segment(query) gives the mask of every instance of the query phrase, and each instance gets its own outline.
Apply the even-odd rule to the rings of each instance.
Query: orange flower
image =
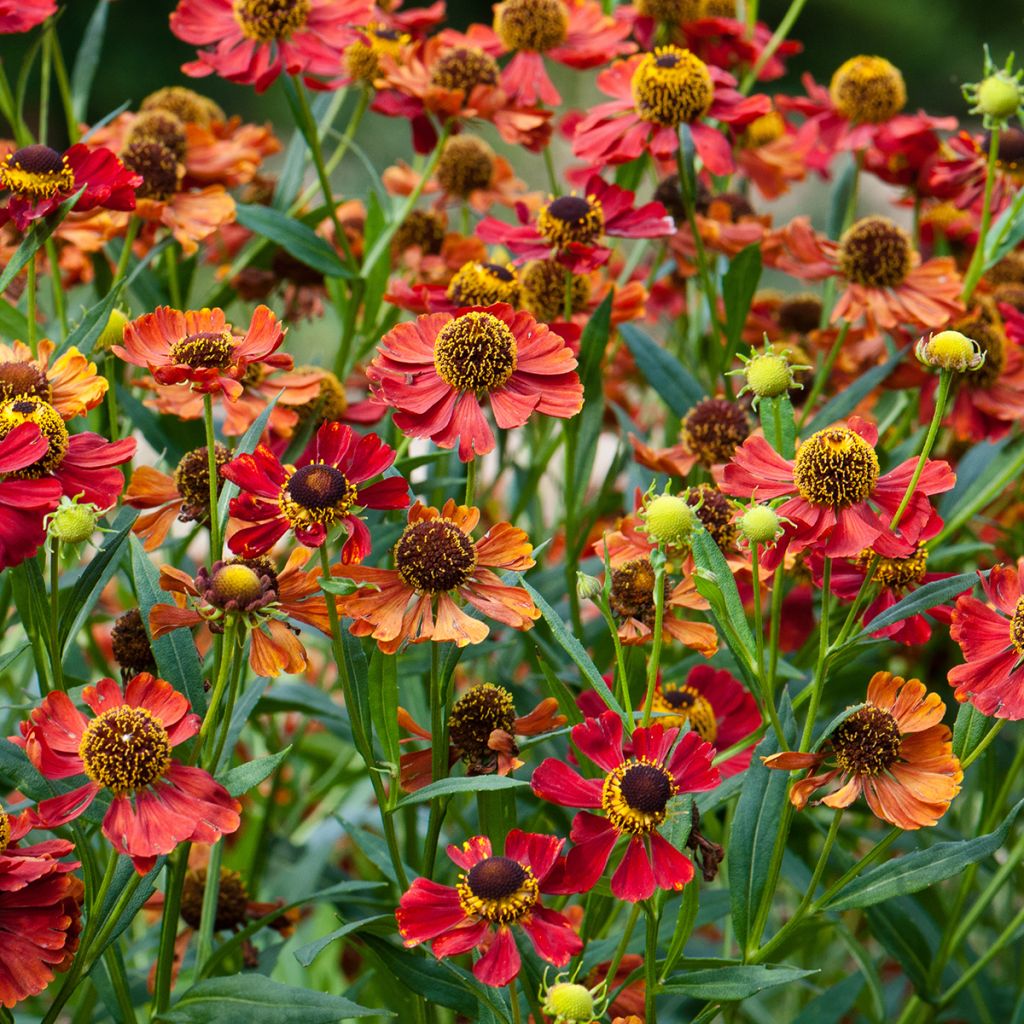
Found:
[[[355,565],[336,566],[331,573],[367,586],[338,602],[342,613],[355,619],[350,630],[356,636],[373,636],[383,653],[394,653],[404,642],[449,641],[461,647],[482,642],[491,632],[487,624],[466,614],[454,600],[458,596],[489,617],[519,630],[529,630],[540,613],[525,589],[504,585],[492,570],[523,571],[533,566],[532,547],[525,533],[505,522],[495,525],[475,543],[470,535],[479,523],[480,509],[457,504],[450,498],[441,510],[417,502],[410,510],[408,524],[394,548],[395,569],[387,570]]]
[[[9,345],[0,343],[0,399],[5,401],[21,395],[27,395],[44,400],[66,421],[84,414],[101,403],[108,389],[107,379],[97,374],[97,366],[73,346],[51,363],[56,346],[54,342],[43,338],[38,345],[38,357],[33,356],[31,349],[19,340]]]
[[[268,557],[219,561],[210,569],[200,568],[195,578],[169,565],[160,566],[160,587],[176,596],[177,605],[155,604],[151,609],[149,625],[153,641],[175,629],[207,624],[211,632],[222,632],[228,619],[235,619],[248,628],[251,638],[249,664],[255,674],[274,678],[284,672],[292,674],[304,671],[307,666],[307,654],[295,631],[285,620],[294,619],[329,635],[330,627],[326,601],[319,587],[320,569],[302,570],[312,552],[298,547],[290,555],[284,569],[279,574]]]
[[[938,257],[922,263],[907,234],[889,219],[881,216],[869,216],[854,223],[837,243],[815,233],[807,217],[796,217],[780,232],[785,251],[774,262],[775,267],[802,279],[818,280],[830,277],[840,277],[848,283],[832,311],[831,321],[855,321],[864,316],[870,326],[890,331],[903,323],[928,328],[943,328],[950,319],[963,313],[964,308],[959,299],[962,283],[951,257]]]
[[[923,682],[877,671],[869,683],[866,703],[843,721],[829,736],[826,751],[816,753],[782,752],[763,759],[767,767],[785,770],[817,769],[830,759],[835,765],[820,774],[812,774],[794,784],[789,798],[796,809],[804,809],[812,792],[838,779],[842,784],[819,801],[832,808],[846,808],[862,793],[875,816],[901,829],[912,830],[937,824],[959,791],[962,775],[959,759],[952,754],[950,730],[942,724],[946,706],[937,693],[928,693]]]

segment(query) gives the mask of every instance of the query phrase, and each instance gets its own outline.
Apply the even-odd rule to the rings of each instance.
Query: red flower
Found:
[[[494,29],[478,24],[471,25],[467,34],[447,32],[442,35],[446,42],[475,46],[495,56],[513,51],[515,55],[502,71],[500,81],[502,88],[517,103],[531,105],[539,101],[553,107],[560,105],[562,98],[550,79],[545,66],[544,57],[575,69],[587,69],[601,66],[613,57],[631,53],[636,49],[635,44],[625,39],[629,32],[629,26],[605,14],[599,3],[589,0],[504,0],[494,6]]]
[[[123,344],[110,347],[117,356],[134,365],[147,367],[160,385],[189,383],[194,390],[205,393],[223,393],[232,401],[243,394],[242,380],[248,371],[262,367],[270,369],[292,369],[292,358],[282,353],[274,354],[283,342],[285,332],[272,311],[262,304],[254,310],[246,335],[238,337],[219,308],[183,312],[165,305],[124,325]]]
[[[149,873],[159,856],[172,852],[183,841],[212,843],[238,829],[240,805],[206,771],[171,760],[171,749],[199,733],[200,716],[189,713],[189,701],[166,681],[143,672],[132,679],[124,691],[109,677],[83,690],[82,699],[96,715],[90,720],[80,712],[65,693],[52,691],[21,726],[21,736],[12,738],[46,779],[59,780],[86,774],[88,783],[43,802],[32,812],[33,825],[51,829],[79,817],[104,788],[113,795],[101,829],[118,854],[130,856],[139,874]]]
[[[32,221],[47,215],[84,187],[73,208],[75,212],[85,212],[101,206],[110,210],[129,211],[135,208],[135,188],[142,184],[142,178],[128,170],[112,152],[105,148],[94,148],[78,143],[62,154],[42,144],[30,145],[7,154],[0,166],[0,187],[11,191],[6,207],[0,209],[0,225],[12,219],[19,230],[24,231]]]
[[[970,703],[985,715],[1013,720],[1024,719],[1024,592],[1021,585],[1020,570],[997,565],[990,572],[987,579],[979,574],[988,604],[968,595],[959,597],[954,608],[950,635],[960,646],[966,663],[955,667],[948,674],[949,681],[954,687],[957,701]]]
[[[549,757],[534,772],[531,784],[535,794],[558,805],[604,810],[604,818],[582,810],[574,819],[571,835],[574,845],[566,857],[563,876],[557,883],[559,893],[590,891],[601,876],[620,836],[628,837],[627,849],[611,879],[611,892],[617,899],[635,902],[649,898],[657,888],[679,890],[694,878],[693,863],[658,832],[668,816],[670,799],[680,794],[712,789],[720,783],[719,771],[710,764],[715,749],[692,730],[676,742],[680,730],[658,724],[633,730],[631,755],[624,752],[622,719],[609,710],[597,718],[589,718],[572,729],[572,740],[581,753],[606,773],[604,778],[584,778],[563,762]]]
[[[203,77],[215,73],[230,81],[255,86],[257,92],[263,92],[281,73],[331,77],[338,75],[346,46],[356,39],[355,26],[368,24],[372,19],[372,5],[364,0],[285,0],[271,4],[252,0],[180,0],[170,18],[171,32],[184,41],[201,48],[196,61],[183,65],[182,70],[192,77]]]
[[[473,973],[480,982],[497,987],[507,985],[518,975],[522,962],[510,927],[517,924],[529,938],[537,954],[551,965],[565,966],[584,946],[567,917],[542,905],[540,894],[551,892],[550,881],[558,873],[559,855],[565,840],[514,829],[506,837],[504,855],[493,855],[491,840],[477,835],[459,847],[452,845],[446,849],[449,856],[462,871],[456,887],[442,885],[425,878],[417,878],[402,897],[396,913],[397,926],[407,948],[429,940],[438,959],[460,954],[486,945],[486,951],[474,965]]]
[[[761,435],[748,438],[724,469],[722,490],[731,495],[761,500],[788,497],[775,511],[787,522],[777,547],[765,553],[765,562],[770,568],[780,563],[791,544],[794,552],[817,546],[827,557],[850,557],[870,548],[886,558],[907,557],[919,542],[935,535],[942,523],[927,497],[952,489],[956,477],[945,461],[928,460],[899,525],[900,537],[892,533],[888,524],[905,495],[917,463],[916,457],[908,459],[882,476],[875,450],[877,427],[853,416],[846,427],[833,426],[812,435],[798,447],[795,461],[782,458]]]
[[[0,807],[0,1004],[10,1009],[23,1000],[44,990],[57,973],[69,969],[78,946],[81,904],[84,888],[80,880],[70,873],[80,864],[59,860],[74,851],[71,843],[59,838],[24,847],[17,844],[32,827],[27,813],[12,820]]]
[[[406,508],[409,504],[408,483],[398,475],[364,487],[357,486],[385,471],[394,462],[395,452],[375,434],[361,436],[337,421],[322,424],[295,467],[285,467],[267,446],[259,445],[254,453],[241,455],[223,467],[220,474],[237,485],[244,492],[230,501],[231,516],[256,525],[234,532],[229,541],[230,550],[250,558],[267,552],[290,528],[298,541],[308,547],[320,547],[326,540],[329,528],[340,522],[349,534],[342,552],[343,562],[359,562],[372,549],[369,531],[355,510],[363,508],[386,509]]]
[[[665,726],[689,726],[699,737],[712,745],[716,753],[727,749],[755,732],[762,725],[762,718],[754,698],[732,674],[723,669],[715,669],[708,665],[699,664],[692,667],[683,684],[659,679],[654,698],[653,709],[659,723]],[[735,775],[749,767],[753,749],[751,745],[718,766],[723,777]]]
[[[670,236],[675,230],[674,222],[660,202],[652,202],[634,209],[634,193],[603,181],[599,175],[594,174],[588,180],[583,195],[572,194],[551,199],[532,220],[524,203],[515,204],[521,227],[513,227],[488,216],[476,227],[476,235],[488,244],[501,244],[522,260],[542,259],[558,253],[560,262],[575,272],[587,271],[607,261],[611,251],[597,243],[604,235],[628,238],[653,238]]]
[[[874,140],[874,145],[865,152],[865,168],[889,184],[917,187],[923,184],[943,143],[937,132],[953,130],[957,125],[955,117],[933,117],[919,110],[917,114],[899,114],[878,128]]]
[[[380,401],[395,409],[394,422],[406,435],[429,438],[442,448],[453,448],[458,441],[460,459],[464,462],[493,450],[496,439],[483,415],[479,394],[486,391],[497,426],[505,430],[524,425],[534,411],[561,418],[571,418],[582,409],[583,389],[575,370],[576,359],[561,337],[526,313],[501,302],[488,307],[466,307],[456,314],[436,313],[418,317],[415,322],[400,323],[385,335],[367,373]]]
[[[26,32],[40,24],[47,18],[56,13],[57,7],[56,0],[6,0],[0,0],[0,34],[16,34]]]
[[[36,424],[27,422],[14,427],[0,442],[0,519],[0,570],[16,565],[35,554],[46,538],[46,531],[43,524],[45,516],[56,508],[61,498],[62,490],[59,483],[52,479],[19,479],[20,472],[33,465],[45,456],[48,443]]]
[[[987,179],[987,155],[989,143],[987,138],[962,132],[947,141],[947,147],[952,152],[949,158],[938,161],[931,167],[928,178],[928,187],[932,195],[953,201],[958,208],[980,210]],[[1024,131],[1008,126],[1001,132],[997,150],[997,163],[992,185],[991,208],[995,216],[1012,202],[1020,186],[1020,173],[1021,159],[1024,154]]]
[[[704,116],[740,128],[772,110],[767,96],[743,97],[735,88],[735,78],[715,66],[709,66],[689,51],[675,46],[664,46],[650,53],[618,61],[598,75],[597,86],[613,100],[593,108],[578,124],[573,142],[574,155],[596,166],[628,162],[649,151],[657,159],[672,158],[679,146],[679,126],[687,123],[697,152],[709,172],[716,175],[730,174],[734,169],[730,144],[721,131],[703,122]]]

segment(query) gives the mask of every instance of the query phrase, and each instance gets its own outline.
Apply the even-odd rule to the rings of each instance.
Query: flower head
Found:
[[[817,753],[782,752],[763,759],[768,767],[785,770],[813,769],[814,773],[792,785],[790,797],[793,806],[802,810],[813,792],[838,780],[842,785],[822,798],[821,802],[832,808],[845,808],[863,794],[874,815],[905,831],[936,825],[961,787],[962,773],[959,760],[952,754],[950,729],[941,724],[946,708],[937,693],[929,693],[922,682],[878,671],[869,682],[866,702],[844,719],[828,737],[827,750]],[[817,771],[827,763],[832,764],[824,772]]]
[[[513,829],[506,838],[503,855],[495,855],[490,839],[477,835],[459,847],[448,846],[448,855],[461,870],[456,887],[442,885],[425,878],[417,878],[402,897],[396,915],[398,929],[407,947],[431,940],[433,953],[441,959],[486,946],[486,951],[474,965],[473,973],[480,982],[497,987],[506,985],[519,974],[521,962],[512,931],[513,926],[521,928],[540,957],[556,966],[564,966],[584,945],[566,916],[543,906],[541,895],[552,891],[550,881],[557,872],[563,840]]]
[[[584,778],[564,762],[549,757],[535,770],[531,784],[535,795],[562,806],[601,810],[601,817],[585,809],[575,816],[571,833],[574,846],[568,853],[558,892],[578,892],[591,890],[604,871],[619,837],[627,840],[626,850],[611,879],[611,892],[617,899],[635,902],[651,897],[656,888],[679,890],[694,878],[693,863],[659,833],[670,812],[670,800],[678,795],[715,788],[720,780],[718,769],[712,767],[713,748],[693,730],[679,738],[679,730],[658,724],[633,730],[631,753],[623,751],[623,725],[617,714],[608,710],[597,718],[589,718],[572,729],[572,741],[579,751],[605,773],[603,778]]]
[[[112,796],[101,830],[117,852],[131,858],[139,874],[149,873],[159,856],[172,852],[183,841],[212,843],[238,829],[240,805],[206,771],[173,760],[172,749],[199,732],[199,716],[190,712],[189,701],[164,680],[144,672],[129,681],[124,691],[109,677],[83,690],[82,699],[95,716],[88,719],[63,692],[51,692],[21,726],[21,735],[14,739],[45,778],[57,780],[86,775],[87,783],[39,804],[32,813],[34,825],[47,828],[57,827],[80,816],[103,789]]]

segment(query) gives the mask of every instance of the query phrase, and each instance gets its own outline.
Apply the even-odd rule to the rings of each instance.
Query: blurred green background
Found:
[[[1012,48],[1024,54],[1024,5],[1018,0],[997,0],[988,4],[970,0],[809,0],[793,33],[805,46],[805,52],[792,60],[790,77],[770,88],[797,90],[800,72],[807,70],[826,82],[836,66],[854,53],[878,53],[901,67],[907,80],[910,108],[923,107],[934,113],[963,114],[965,107],[959,92],[960,83],[979,77],[983,43],[987,41],[1000,63]],[[174,0],[111,0],[108,34],[89,112],[94,120],[129,99],[134,103],[159,86],[186,82],[179,65],[192,57],[194,50],[172,37],[166,21]],[[260,98],[250,89],[231,85],[212,77],[199,85],[228,111],[256,120],[273,119],[280,125],[288,113],[274,88]],[[69,63],[95,6],[94,0],[69,0],[58,28]],[[450,0],[450,22],[455,25],[491,20],[491,5],[473,0]],[[0,53],[13,84],[27,46],[24,37],[6,37],[0,44]],[[788,7],[788,0],[761,0],[762,18],[774,27]]]

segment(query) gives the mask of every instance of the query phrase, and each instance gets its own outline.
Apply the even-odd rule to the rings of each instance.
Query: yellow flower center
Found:
[[[606,776],[602,790],[602,807],[608,819],[618,831],[641,835],[654,831],[663,823],[667,815],[667,803],[676,792],[674,781],[663,767],[645,758],[625,760]]]
[[[667,726],[682,726],[689,722],[692,729],[704,740],[713,744],[717,738],[718,728],[716,715],[710,701],[695,688],[685,684],[679,685],[667,683],[656,692],[653,705],[655,712],[659,713],[658,721]]]
[[[912,244],[908,234],[886,217],[871,216],[861,219],[849,228],[840,240],[839,265],[841,273],[853,283],[871,287],[896,287],[904,281],[912,266]]]
[[[495,7],[494,29],[507,49],[544,52],[560,45],[566,40],[569,20],[567,7],[559,0],[505,0]]]
[[[60,193],[74,192],[74,175],[65,157],[47,146],[37,144],[24,147],[8,155],[0,166],[0,185],[14,193],[34,201],[51,198]]]
[[[211,586],[216,603],[222,606],[234,601],[242,608],[260,599],[263,594],[263,588],[260,578],[254,570],[242,563],[233,563],[224,566],[215,573],[211,581]]]
[[[855,712],[842,722],[832,734],[831,739],[838,767],[843,771],[859,775],[874,776],[886,771],[898,760],[901,744],[901,736],[898,724],[890,712],[870,704]]]
[[[602,236],[605,221],[601,202],[592,196],[583,197],[572,194],[554,199],[542,208],[538,216],[537,229],[544,239],[559,249],[567,247],[571,242],[590,244],[595,242]]]
[[[227,120],[224,111],[213,101],[190,89],[179,86],[171,86],[162,88],[148,95],[140,105],[140,111],[164,110],[173,114],[183,123],[192,123],[205,127],[214,122]]]
[[[472,261],[463,265],[452,278],[446,290],[447,297],[453,302],[463,306],[488,306],[500,302],[518,305],[520,290],[518,276],[512,263],[504,265]]]
[[[468,95],[477,86],[493,86],[497,84],[499,71],[496,61],[484,51],[474,47],[457,47],[440,58],[435,65],[431,77],[431,84],[440,88],[451,90],[461,90]]]
[[[851,429],[834,427],[817,432],[804,442],[797,451],[794,479],[800,495],[811,504],[841,509],[866,500],[873,493],[880,471],[879,462],[873,447]]]
[[[233,7],[234,18],[246,38],[262,44],[280,40],[287,40],[292,34],[305,26],[311,10],[311,0],[234,0]]]
[[[885,588],[899,589],[921,583],[926,572],[928,557],[928,549],[920,545],[915,552],[905,558],[879,558],[873,550],[867,548],[857,556],[856,561],[859,566],[865,569],[877,558],[873,579]]]
[[[564,315],[566,288],[566,269],[554,259],[531,260],[521,271],[520,278],[523,305],[539,320],[546,323],[561,319]],[[588,277],[572,273],[570,288],[571,312],[576,313],[585,309],[590,298],[591,288]]]
[[[1021,597],[1018,601],[1015,611],[1010,624],[1010,636],[1011,642],[1020,657],[1024,659],[1024,597]]]
[[[680,436],[684,444],[705,468],[728,461],[750,433],[750,425],[745,413],[738,404],[723,399],[706,399],[697,403],[686,415],[681,425]]]
[[[674,26],[696,20],[701,17],[702,0],[636,0],[636,9],[639,14]]]
[[[706,64],[690,51],[676,46],[663,46],[644,56],[635,69],[631,85],[636,114],[645,122],[671,127],[694,123],[708,111],[714,98],[714,86]]]
[[[200,332],[186,336],[171,346],[168,355],[176,364],[183,364],[195,369],[204,368],[224,369],[230,365],[234,344],[234,337],[227,331],[219,332]]]
[[[337,468],[321,463],[311,463],[294,471],[282,487],[279,498],[279,504],[282,514],[293,528],[309,529],[313,524],[321,524],[328,528],[349,514],[355,504],[358,488]]]
[[[103,712],[89,723],[84,732],[79,751],[86,776],[117,794],[136,791],[159,780],[168,770],[171,760],[171,746],[167,731],[150,712],[142,708],[123,705]]]
[[[517,345],[511,330],[505,322],[490,313],[470,311],[450,321],[438,333],[434,347],[434,365],[438,375],[452,387],[460,391],[493,391],[503,387],[515,371],[517,364]]]
[[[454,703],[448,718],[449,734],[452,745],[471,761],[478,762],[492,754],[488,745],[489,738],[493,730],[500,729],[510,734],[514,734],[516,713],[512,695],[502,687],[485,683],[471,688]]]
[[[11,832],[9,816],[4,809],[0,806],[0,855],[6,850],[10,842],[10,838]]]
[[[0,362],[0,400],[9,400],[18,396],[36,398],[48,403],[52,396],[52,388],[43,371],[32,362],[22,361]]]
[[[841,115],[856,123],[878,124],[889,120],[904,108],[907,96],[903,78],[899,70],[885,58],[861,55],[848,59],[837,69],[832,78],[829,91],[832,102]]]
[[[384,53],[397,58],[410,40],[409,36],[392,29],[380,22],[362,29],[362,33],[365,39],[359,39],[351,44],[345,51],[345,60],[348,71],[353,79],[372,84],[380,75],[379,56]]]
[[[785,135],[785,123],[782,117],[778,112],[774,110],[757,118],[745,129],[742,140],[744,145],[748,148],[757,148],[775,141]]]
[[[491,147],[481,140],[469,135],[458,135],[446,143],[437,167],[437,178],[443,190],[450,195],[465,198],[475,191],[489,188],[493,179],[495,155]]]
[[[531,869],[508,857],[492,856],[475,864],[468,873],[460,874],[457,889],[461,906],[467,915],[480,917],[494,924],[505,925],[519,920],[531,911],[539,900],[539,884]]]
[[[408,525],[394,547],[395,565],[401,579],[420,594],[433,594],[453,591],[464,585],[470,578],[477,565],[477,551],[469,536],[450,519],[439,518],[419,521]]]
[[[69,448],[69,433],[62,418],[50,404],[37,398],[20,395],[0,404],[0,440],[7,437],[17,426],[27,422],[35,423],[49,443],[47,451],[35,463],[16,472],[12,476],[32,478],[41,476],[51,472],[61,464]]]

